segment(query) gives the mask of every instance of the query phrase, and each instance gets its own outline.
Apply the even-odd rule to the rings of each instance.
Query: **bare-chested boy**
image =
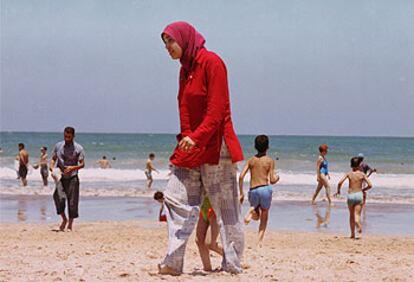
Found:
[[[158,172],[153,165],[152,162],[155,158],[155,154],[154,153],[150,153],[146,165],[145,171],[144,171],[147,178],[147,188],[150,189],[153,182],[152,171],[156,171],[158,174]]]
[[[351,165],[352,171],[345,174],[343,178],[339,182],[337,188],[337,192],[335,196],[339,195],[342,184],[347,178],[349,181],[349,188],[347,198],[347,202],[350,214],[350,218],[351,238],[355,240],[355,225],[357,228],[358,233],[362,233],[361,216],[361,212],[363,201],[363,192],[364,192],[372,188],[372,184],[365,173],[359,171],[359,161],[357,157],[351,158]],[[367,185],[364,189],[363,187],[364,181]]]
[[[27,151],[25,150],[25,146],[23,143],[19,143],[18,145],[19,153],[19,167],[18,174],[20,178],[21,182],[23,186],[27,186],[27,181],[26,176],[27,178],[29,159],[29,155]]]
[[[101,159],[96,162],[102,170],[103,169],[111,168],[111,165],[109,161],[105,155]]]
[[[275,161],[270,157],[266,155],[269,145],[269,141],[267,135],[260,135],[255,138],[255,147],[258,153],[247,161],[245,166],[242,171],[239,178],[240,199],[240,203],[244,202],[243,184],[244,178],[248,171],[250,171],[250,190],[248,193],[248,199],[251,205],[245,217],[245,223],[248,224],[251,219],[257,220],[260,216],[259,235],[258,244],[262,242],[267,225],[269,209],[270,209],[272,198],[272,186],[269,184],[276,184],[279,180],[279,176],[275,174],[275,167],[276,169]]]

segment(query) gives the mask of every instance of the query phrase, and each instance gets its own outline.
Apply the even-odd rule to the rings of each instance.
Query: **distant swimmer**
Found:
[[[26,179],[28,171],[29,159],[29,155],[27,151],[25,150],[25,146],[23,143],[19,143],[18,146],[19,152],[18,157],[19,155],[19,167],[18,174],[20,179],[23,186],[27,186],[27,179]]]
[[[322,187],[325,187],[326,195],[330,206],[332,203],[331,204],[330,190],[331,190],[329,182],[330,178],[328,168],[328,159],[327,161],[326,156],[328,153],[328,146],[327,144],[323,144],[318,147],[320,148],[319,149],[320,155],[317,160],[316,165],[317,183],[318,181],[317,187],[312,198],[311,203],[314,205],[317,197]]]
[[[111,164],[105,155],[104,157],[103,155],[102,159],[101,159],[96,162],[100,167],[102,169],[104,169],[111,168]]]
[[[43,181],[43,185],[46,186],[48,186],[48,178],[49,174],[48,169],[48,160],[47,147],[44,147],[44,146],[40,148],[40,153],[41,151],[40,158],[38,164],[32,166],[36,169],[40,167],[40,173]]]
[[[154,153],[150,153],[149,156],[148,161],[147,159],[146,167],[144,172],[147,178],[147,189],[151,189],[151,186],[153,182],[152,171],[159,173],[157,169],[153,166],[152,162],[155,158],[155,154]]]
[[[347,202],[349,210],[350,216],[350,220],[351,238],[354,239],[356,238],[355,233],[355,226],[357,229],[358,233],[362,233],[361,214],[362,207],[363,201],[363,193],[372,188],[372,184],[367,175],[360,171],[359,170],[359,162],[358,157],[351,158],[351,165],[352,171],[345,174],[343,178],[339,182],[337,188],[337,192],[334,196],[340,195],[341,187],[345,180],[349,179],[349,188],[347,198]],[[364,182],[368,185],[363,188]]]

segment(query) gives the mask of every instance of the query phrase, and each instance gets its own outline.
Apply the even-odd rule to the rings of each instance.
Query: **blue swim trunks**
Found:
[[[252,207],[256,208],[259,206],[264,209],[269,209],[271,205],[272,199],[272,186],[268,185],[266,186],[262,186],[257,188],[251,189],[248,193],[248,199]]]
[[[357,193],[353,193],[347,194],[347,201],[348,205],[354,206],[360,204],[362,204],[363,200],[363,192],[355,192]]]

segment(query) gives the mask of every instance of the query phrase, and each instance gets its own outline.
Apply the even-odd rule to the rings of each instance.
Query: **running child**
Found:
[[[250,203],[250,207],[244,220],[247,225],[252,219],[257,220],[260,218],[258,245],[262,242],[267,225],[269,209],[270,209],[272,198],[272,188],[271,184],[276,184],[279,180],[279,176],[275,174],[276,165],[274,160],[266,154],[269,147],[269,138],[265,135],[260,135],[255,138],[255,148],[258,153],[247,161],[245,166],[241,172],[239,179],[240,203],[243,203],[244,199],[243,186],[244,178],[248,171],[250,171],[250,189],[248,193],[248,199]]]
[[[365,173],[359,171],[359,161],[357,157],[351,158],[351,165],[352,171],[345,174],[343,178],[339,182],[337,188],[337,192],[334,196],[340,195],[341,186],[347,178],[349,181],[349,188],[347,198],[347,202],[350,215],[350,221],[351,237],[349,238],[355,239],[355,226],[357,229],[358,233],[362,233],[361,216],[361,212],[363,201],[363,193],[368,190],[372,188],[372,184]],[[364,189],[363,187],[364,181],[367,185]]]

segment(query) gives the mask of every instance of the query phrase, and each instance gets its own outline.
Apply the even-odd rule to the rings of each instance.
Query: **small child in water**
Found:
[[[158,174],[157,168],[156,170],[152,163],[152,162],[155,158],[155,154],[154,153],[150,153],[149,156],[148,161],[147,159],[146,167],[144,172],[146,176],[147,180],[147,189],[151,189],[151,186],[153,182],[152,171],[156,171]]]
[[[334,196],[340,195],[341,186],[347,178],[349,181],[349,188],[347,198],[347,202],[349,210],[350,216],[350,221],[351,237],[349,238],[355,239],[355,226],[356,226],[358,233],[362,233],[361,216],[361,212],[363,201],[363,193],[368,190],[372,188],[372,184],[365,173],[359,171],[359,161],[357,157],[351,158],[351,165],[352,171],[345,174],[343,178],[339,182],[337,188],[337,192]],[[367,185],[364,189],[363,187],[364,181]]]
[[[242,171],[239,178],[240,203],[243,203],[244,199],[243,186],[244,178],[248,171],[250,171],[250,190],[248,193],[248,199],[251,205],[244,220],[247,225],[252,219],[257,220],[260,218],[259,235],[258,244],[262,242],[267,225],[269,209],[270,209],[272,198],[272,186],[269,184],[276,184],[279,180],[279,176],[275,174],[276,165],[274,160],[266,154],[269,147],[269,141],[267,135],[260,135],[255,138],[255,148],[258,153],[247,161],[245,166]]]

